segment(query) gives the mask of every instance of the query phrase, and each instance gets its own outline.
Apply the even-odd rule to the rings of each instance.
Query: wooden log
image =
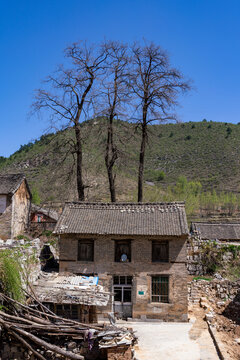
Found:
[[[46,360],[46,358],[44,357],[34,349],[33,348],[29,343],[15,332],[14,332],[12,328],[8,329],[11,334],[20,342],[33,353],[36,357],[37,358],[41,360]]]
[[[35,322],[36,323],[38,323],[44,325],[51,325],[53,324],[49,321],[35,316],[27,314],[24,314],[24,317]]]
[[[92,324],[87,324],[75,321],[70,319],[66,319],[55,315],[48,314],[48,318],[53,318],[51,319],[59,320],[62,322],[66,322],[70,324],[75,324],[75,325],[84,327],[89,329],[89,327],[96,330],[103,330],[103,328],[99,326],[92,326]],[[44,315],[46,314],[41,312],[41,311],[33,309],[28,306],[24,305],[17,301],[12,299],[5,295],[1,293],[1,296],[7,300],[20,306],[27,311],[31,311],[36,313],[40,315]]]
[[[29,293],[24,289],[23,290],[27,295],[31,297],[34,301],[38,303],[38,304],[41,308],[43,313],[44,313],[48,320],[48,316],[46,312],[47,310],[48,314],[50,312],[52,315],[53,313],[49,310],[51,309],[49,309],[45,306],[38,300],[34,291],[31,285],[29,283],[30,290],[32,291],[33,295],[32,295]],[[44,311],[45,309],[46,311]]]
[[[60,346],[53,345],[24,330],[20,328],[19,328],[15,325],[11,325],[11,330],[12,330],[26,337],[38,345],[47,349],[54,352],[64,356],[67,358],[75,360],[84,360],[84,357],[82,356],[69,351],[67,351],[59,347]],[[0,323],[5,327],[9,325],[5,324],[4,320],[0,318]]]

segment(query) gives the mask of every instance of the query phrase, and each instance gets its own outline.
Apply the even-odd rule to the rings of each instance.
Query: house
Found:
[[[220,223],[200,222],[192,222],[190,228],[190,232],[193,234],[198,234],[201,238],[203,240],[218,240],[221,242],[230,242],[235,243],[240,242],[240,223]]]
[[[31,204],[31,229],[32,231],[37,230],[43,231],[44,230],[54,230],[56,224],[59,217],[59,214],[55,211],[51,209],[43,207],[33,204]]]
[[[36,293],[38,299],[53,312],[60,316],[86,323],[91,323],[96,322],[97,317],[96,310],[96,306],[105,306],[109,303],[110,293],[104,292],[102,286],[98,284],[98,277],[79,276],[70,274],[46,273],[42,272],[40,278],[33,284],[35,295]]]
[[[66,203],[64,210],[59,219],[54,232],[59,235],[59,243],[60,249],[59,260],[60,272],[70,272],[78,275],[99,276],[99,283],[107,291],[112,293],[113,297],[107,306],[97,306],[98,319],[106,317],[108,312],[114,312],[120,318],[159,319],[167,321],[187,321],[187,280],[186,257],[186,241],[188,237],[188,229],[184,203],[180,202],[170,203],[151,203],[147,204],[137,203],[88,203],[77,202],[73,203]]]
[[[18,235],[23,233],[27,227],[29,222],[31,199],[31,193],[26,179],[24,174],[8,174],[4,175],[0,175],[0,239],[14,238]]]

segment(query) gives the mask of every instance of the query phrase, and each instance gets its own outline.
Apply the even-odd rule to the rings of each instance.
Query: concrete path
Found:
[[[219,360],[219,359],[210,335],[207,329],[195,329],[192,323],[178,323],[144,322],[125,322],[125,326],[130,327],[135,331],[138,338],[138,344],[136,347],[136,358],[139,360]]]

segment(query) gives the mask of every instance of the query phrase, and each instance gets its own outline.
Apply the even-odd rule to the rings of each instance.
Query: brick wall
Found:
[[[114,261],[115,253],[115,245],[114,240],[118,240],[122,237],[99,236],[94,238],[94,262],[77,262],[78,244],[79,237],[73,236],[62,235],[60,242],[60,271],[69,271],[75,273],[93,273],[98,274],[100,283],[105,286],[106,290],[112,291],[112,275],[118,275],[133,276],[132,298],[133,306],[133,318],[152,318],[162,319],[168,321],[187,321],[187,280],[186,257],[186,238],[182,237],[176,238],[172,237],[156,238],[149,238],[137,237],[131,238],[132,241],[131,262],[125,263],[118,263]],[[169,303],[151,303],[151,283],[152,275],[169,275]],[[151,240],[169,240],[169,263],[152,263],[152,244]],[[100,312],[105,313],[111,310],[111,304],[106,308],[98,309]],[[139,291],[144,293],[142,296]]]

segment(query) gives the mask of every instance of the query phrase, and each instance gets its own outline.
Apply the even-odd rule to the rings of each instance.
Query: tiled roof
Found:
[[[184,234],[188,234],[188,229],[185,211],[185,206],[184,202],[166,203],[88,203],[77,202],[75,203],[66,203],[64,210],[55,228],[55,233],[61,234],[65,233],[72,234],[89,234],[130,235],[168,235],[179,236]]]
[[[0,194],[5,194],[5,195],[9,194],[13,195],[17,190],[20,185],[25,178],[25,175],[23,174],[7,174],[3,175],[0,175]]]
[[[217,239],[220,240],[239,240],[240,238],[240,223],[221,223],[193,222],[191,225],[191,231],[199,233],[202,239],[206,239],[213,240]]]
[[[41,213],[51,218],[56,221],[58,220],[59,216],[59,214],[55,211],[51,209],[47,208],[44,208],[40,206],[33,204],[31,204],[31,213]]]

